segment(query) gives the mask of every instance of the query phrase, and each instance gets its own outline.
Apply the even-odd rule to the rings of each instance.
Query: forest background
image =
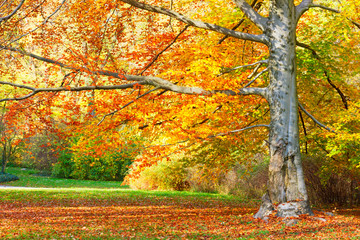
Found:
[[[135,81],[130,83],[121,77],[126,75],[155,76],[168,79],[176,86],[194,86],[205,89],[239,89],[252,84],[260,87],[269,84],[266,65],[267,47],[262,44],[234,38],[192,27],[168,17],[139,9],[115,0],[67,1],[3,1],[1,8],[1,93],[1,152],[4,174],[7,164],[38,169],[45,174],[66,178],[122,181],[137,189],[167,189],[217,192],[259,198],[264,193],[268,179],[269,151],[268,130],[262,126],[269,121],[269,108],[266,100],[257,96],[231,96],[225,92],[211,95],[184,95],[156,86],[147,86]],[[297,83],[299,99],[303,107],[299,112],[300,124],[300,143],[305,175],[311,202],[344,205],[359,203],[360,163],[359,40],[359,3],[355,1],[318,2],[327,6],[310,8],[299,21],[297,28]],[[204,1],[150,1],[148,2],[184,13],[189,17],[231,28],[237,28],[246,33],[257,33],[258,29],[233,3],[217,0]],[[248,1],[259,14],[266,15],[270,1]]]

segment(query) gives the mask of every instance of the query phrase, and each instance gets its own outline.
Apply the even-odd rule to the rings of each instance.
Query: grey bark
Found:
[[[293,1],[287,0],[275,0],[270,2],[270,11],[268,23],[265,33],[269,39],[269,49],[270,53],[269,64],[269,73],[270,83],[268,87],[268,100],[270,107],[270,117],[271,117],[269,138],[270,148],[270,158],[268,190],[271,203],[278,203],[295,202],[291,205],[296,209],[290,213],[294,215],[307,213],[311,214],[301,161],[299,142],[298,113],[298,102],[296,84],[296,25],[298,19]],[[285,208],[278,208],[278,216],[287,216]],[[255,217],[263,217],[266,215],[259,212]]]

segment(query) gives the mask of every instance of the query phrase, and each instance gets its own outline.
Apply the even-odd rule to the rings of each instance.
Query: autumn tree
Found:
[[[297,1],[287,0],[254,1],[236,0],[229,2],[213,0],[205,1],[152,1],[145,3],[132,0],[111,1],[107,0],[85,2],[73,1],[63,2],[63,10],[56,20],[42,26],[42,33],[38,34],[25,24],[18,30],[30,35],[31,39],[12,42],[28,46],[27,50],[3,42],[1,46],[8,56],[16,55],[51,65],[43,70],[47,75],[35,81],[1,81],[1,85],[14,87],[20,91],[0,101],[46,101],[53,109],[63,107],[71,110],[71,114],[78,113],[80,104],[88,109],[87,121],[96,121],[100,127],[105,120],[117,115],[111,126],[102,128],[102,130],[130,122],[140,123],[140,129],[161,125],[172,131],[177,120],[193,116],[196,108],[205,109],[204,117],[218,114],[234,102],[233,108],[242,109],[254,103],[261,105],[266,101],[269,109],[269,123],[241,127],[230,113],[222,123],[233,120],[214,134],[213,123],[221,121],[215,118],[178,126],[177,137],[185,141],[184,135],[197,139],[207,139],[229,135],[258,127],[268,129],[268,143],[270,158],[268,192],[264,194],[259,212],[254,216],[262,218],[274,210],[274,204],[282,203],[277,207],[279,216],[292,216],[311,213],[301,162],[299,139],[299,109],[324,129],[331,130],[313,117],[298,101],[296,54],[296,46],[318,53],[309,45],[297,41],[297,29],[302,17],[309,9],[316,8],[339,14],[339,10],[317,4],[310,0]],[[11,7],[1,21],[9,21],[22,9],[24,1],[15,4],[11,1]],[[82,103],[69,96],[68,92],[77,92],[88,91],[75,95],[89,98],[89,103]],[[59,5],[49,1],[44,13],[53,12]],[[345,15],[341,18],[356,26],[360,26],[352,16]],[[180,116],[175,106],[188,107],[187,115]],[[228,73],[254,66],[256,68],[240,72],[240,78]],[[200,135],[188,126],[202,126],[203,131]],[[226,47],[218,46],[224,41],[223,37],[233,39]],[[62,118],[73,124],[78,121],[69,115]],[[358,9],[355,1],[342,7]],[[221,26],[233,23],[236,18],[238,23],[234,28]],[[221,40],[217,43],[210,44],[205,39],[216,39]],[[176,41],[180,42],[175,50],[170,48]],[[237,46],[242,46],[246,57],[240,57],[242,52]],[[58,100],[49,100],[49,96],[56,96]],[[40,22],[45,23],[50,19],[45,18]],[[248,96],[240,101],[238,96]],[[108,90],[124,90],[122,93]],[[255,43],[249,48],[248,42]],[[243,120],[249,120],[242,115]]]

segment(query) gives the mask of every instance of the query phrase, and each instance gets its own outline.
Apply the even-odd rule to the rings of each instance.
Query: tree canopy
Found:
[[[100,0],[81,1],[71,0],[58,1],[48,0],[22,1],[2,1],[0,18],[1,44],[1,102],[8,102],[6,113],[17,123],[17,128],[30,134],[41,129],[54,131],[65,137],[76,135],[82,136],[77,147],[87,153],[99,156],[112,149],[130,145],[136,135],[146,136],[148,142],[139,158],[134,173],[168,155],[200,147],[204,149],[219,140],[224,144],[225,151],[212,146],[213,154],[207,152],[206,161],[217,161],[226,167],[235,161],[248,162],[253,153],[261,148],[270,155],[270,179],[269,194],[271,203],[303,200],[308,201],[304,184],[300,180],[302,176],[300,152],[321,151],[333,159],[340,160],[346,153],[354,171],[359,167],[358,147],[359,139],[359,29],[359,4],[356,0],[331,2],[326,1],[234,0],[170,1]],[[92,151],[87,148],[91,142]],[[337,165],[335,160],[329,166]]]

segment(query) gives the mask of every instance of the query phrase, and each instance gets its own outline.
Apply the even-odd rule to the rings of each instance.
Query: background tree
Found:
[[[52,65],[46,66],[41,81],[24,82],[20,81],[1,81],[1,84],[27,90],[23,95],[16,95],[2,100],[26,100],[35,104],[39,110],[46,106],[46,115],[59,114],[70,125],[77,125],[79,116],[88,123],[101,123],[97,130],[106,132],[122,124],[137,123],[142,130],[152,125],[175,133],[166,140],[178,139],[189,146],[203,140],[229,135],[258,127],[267,128],[269,132],[268,140],[270,157],[268,193],[263,196],[263,204],[256,217],[263,217],[270,213],[275,203],[284,203],[277,209],[280,216],[311,213],[301,163],[299,136],[299,105],[305,115],[323,128],[330,129],[318,121],[298,102],[296,52],[296,45],[318,54],[311,46],[297,41],[296,36],[297,27],[303,27],[309,19],[300,19],[310,8],[320,8],[334,12],[339,11],[305,0],[300,2],[287,0],[254,1],[250,4],[243,0],[236,0],[231,3],[216,0],[192,2],[153,1],[151,5],[131,0],[117,1],[69,1],[62,12],[62,16],[51,24],[43,25],[41,34],[30,33],[34,52],[26,51],[21,48],[3,44],[2,48],[8,50],[6,54],[15,54],[26,59],[32,58]],[[255,104],[251,111],[259,107],[264,115],[269,109],[270,117],[269,124],[244,125],[243,121],[251,123],[251,118],[242,112],[246,105]],[[216,37],[223,43],[223,35],[233,38],[228,44],[209,47],[207,40]],[[117,91],[95,94],[78,93],[71,96],[65,92],[71,92],[123,89],[122,94]],[[238,21],[245,16],[248,20],[240,20],[244,27],[240,30],[221,27]],[[341,19],[350,18],[349,24],[359,25],[346,10]],[[355,1],[347,5],[335,4],[340,8],[348,9],[357,8]],[[240,72],[238,76],[231,74],[236,70],[251,66],[256,68]],[[252,52],[251,58],[242,56],[239,46],[246,52]],[[340,94],[342,102],[346,101],[337,86],[329,83]],[[55,8],[49,0],[46,11]],[[358,72],[358,65],[354,64],[354,69],[349,75]],[[61,107],[67,110],[60,113],[54,112]],[[81,106],[89,108],[86,113],[81,111]],[[21,42],[24,46],[30,43],[28,39]],[[191,120],[196,116],[201,118],[198,122]],[[355,31],[349,28],[345,34],[350,34]],[[193,95],[184,97],[175,93]],[[259,79],[267,70],[268,74]],[[241,99],[237,96],[250,96]],[[264,7],[255,4],[262,3]],[[96,112],[91,106],[96,106]],[[78,99],[91,99],[82,101]]]
[[[21,135],[17,130],[15,126],[13,125],[11,121],[9,121],[6,115],[6,104],[4,104],[1,112],[0,121],[0,125],[1,147],[1,157],[2,159],[1,174],[5,174],[5,170],[7,164],[17,151],[20,143],[21,141]]]

